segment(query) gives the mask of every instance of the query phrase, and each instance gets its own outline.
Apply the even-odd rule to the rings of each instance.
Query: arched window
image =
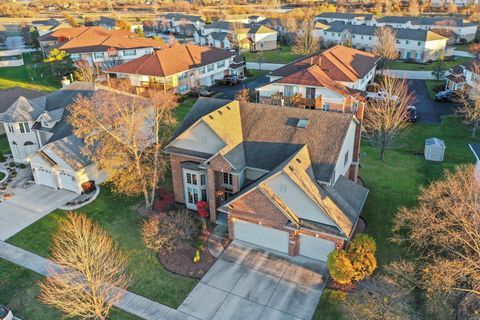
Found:
[[[19,158],[19,152],[17,143],[14,141],[12,141],[12,145],[13,145],[12,151],[14,158]]]

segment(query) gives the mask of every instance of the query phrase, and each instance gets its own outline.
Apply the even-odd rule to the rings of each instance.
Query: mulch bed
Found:
[[[170,272],[197,279],[201,279],[205,273],[209,270],[216,260],[208,251],[206,242],[204,242],[204,249],[200,256],[200,261],[196,263],[193,262],[197,249],[191,245],[187,244],[180,246],[174,251],[170,253],[161,250],[157,255],[161,264]]]
[[[330,279],[330,280],[327,284],[327,288],[341,291],[346,292],[350,292],[356,288],[358,286],[354,283],[345,285],[340,284],[336,282],[332,279]]]

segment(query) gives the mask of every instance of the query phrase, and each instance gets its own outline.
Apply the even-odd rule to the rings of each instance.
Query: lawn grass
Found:
[[[291,52],[291,47],[283,45],[278,48],[279,49],[272,50],[253,52],[243,52],[242,54],[247,62],[272,63],[286,64],[298,59],[302,57],[301,55],[296,55]]]
[[[39,291],[38,281],[42,280],[42,276],[32,271],[16,265],[4,260],[0,259],[0,303],[11,309],[14,315],[22,319],[35,320],[42,320],[61,319],[63,315],[60,311],[41,303],[37,298]],[[118,309],[113,308],[108,319],[113,320],[135,320],[140,318]]]
[[[11,152],[10,148],[6,134],[2,134],[1,136],[0,134],[0,152],[5,155],[6,154],[10,154]]]
[[[402,61],[393,61],[388,63],[388,69],[395,70],[399,70],[422,71],[433,71],[435,67],[435,62],[429,63],[428,64],[410,63]],[[461,64],[463,64],[472,60],[472,58],[464,57],[456,57],[456,59],[451,61],[444,61],[444,69],[449,69]]]
[[[99,197],[92,203],[77,211],[85,213],[95,222],[101,225],[119,245],[128,258],[128,271],[132,278],[132,283],[128,290],[172,307],[176,309],[196,284],[197,280],[175,275],[165,270],[160,264],[154,252],[146,249],[140,237],[140,230],[143,219],[139,215],[136,209],[141,202],[141,198],[126,198],[112,193],[108,187],[102,187]],[[45,257],[49,256],[49,249],[51,242],[51,235],[65,216],[65,212],[61,210],[56,210],[9,239],[9,243]]]
[[[393,218],[400,207],[405,206],[410,207],[415,205],[419,188],[441,177],[445,169],[452,169],[459,164],[473,162],[474,158],[468,147],[469,142],[480,143],[480,138],[474,139],[470,137],[471,131],[456,117],[443,117],[441,125],[431,125],[415,124],[408,128],[405,134],[399,141],[398,145],[395,149],[387,151],[385,161],[379,160],[379,152],[363,141],[360,174],[370,192],[362,214],[367,222],[366,232],[376,239],[378,248],[377,255],[380,269],[386,264],[402,257],[402,252],[399,247],[388,240],[393,236],[391,231]],[[329,290],[322,297],[314,319],[342,319],[340,306],[341,300],[335,291]],[[424,140],[431,137],[437,137],[445,141],[447,147],[444,162],[427,162],[421,157],[416,157],[415,153],[422,153],[424,149]]]
[[[435,95],[439,92],[437,92],[434,90],[436,86],[442,85],[443,88],[445,88],[445,84],[446,82],[442,80],[439,81],[435,80],[426,80],[426,84],[429,95],[431,99],[435,99]]]
[[[177,121],[176,127],[180,124],[190,110],[193,105],[196,101],[198,99],[191,97],[189,97],[182,101],[176,108],[173,113],[175,118]]]
[[[470,46],[473,44],[471,43],[466,43],[464,44],[458,44],[454,45],[455,50],[462,51],[468,51]]]
[[[42,57],[40,53],[33,53],[29,54],[23,54],[25,65],[18,67],[14,67],[0,68],[0,89],[5,89],[17,86],[29,89],[49,92],[57,89],[61,87],[60,80],[53,76],[51,73],[48,65],[42,62]],[[43,79],[41,76],[43,73]]]

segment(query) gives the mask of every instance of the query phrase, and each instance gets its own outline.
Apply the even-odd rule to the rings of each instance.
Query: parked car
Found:
[[[451,90],[446,90],[440,92],[435,95],[435,101],[440,102],[453,102],[457,97],[457,95],[455,91]]]
[[[235,85],[241,83],[241,81],[237,76],[233,75],[227,75],[229,76],[225,76],[223,80],[223,84],[229,86]]]
[[[416,122],[417,120],[417,114],[416,107],[414,106],[408,106],[407,109],[407,113],[405,117],[406,119],[406,121],[412,122]]]
[[[214,93],[214,91],[212,91],[207,88],[200,88],[199,93],[200,96],[209,97],[213,95]]]
[[[13,312],[12,314],[11,310],[4,306],[0,305],[0,320],[13,320]]]

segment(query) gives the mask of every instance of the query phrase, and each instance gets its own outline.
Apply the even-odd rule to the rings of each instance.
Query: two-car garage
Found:
[[[285,253],[288,253],[289,243],[289,233],[287,232],[237,219],[233,223],[234,238],[240,240],[271,249]],[[326,261],[329,253],[335,250],[335,243],[329,240],[308,235],[300,234],[298,239],[299,243],[299,255],[309,257],[317,260]]]
[[[56,189],[62,189],[71,191],[79,193],[79,187],[77,182],[77,178],[72,174],[60,170],[55,172],[53,169],[40,166],[40,167],[34,166],[36,167],[32,167],[34,175],[35,181],[38,184],[47,186]]]

